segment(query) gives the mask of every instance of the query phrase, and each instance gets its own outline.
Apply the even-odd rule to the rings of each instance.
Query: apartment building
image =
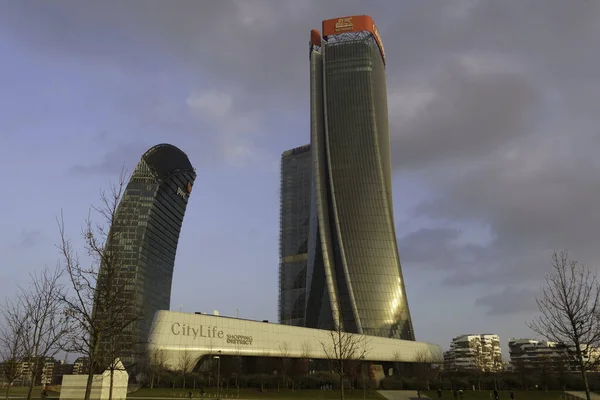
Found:
[[[89,359],[86,357],[78,357],[75,361],[73,365],[73,367],[72,374],[77,375],[87,374],[89,370]]]
[[[539,370],[544,367],[557,368],[561,366],[565,366],[567,362],[567,350],[564,345],[553,342],[524,338],[520,339],[514,338],[509,340],[509,349],[511,369],[515,371],[524,369],[529,370]]]
[[[519,339],[514,338],[509,340],[509,344],[510,364],[513,371],[533,370],[539,371],[543,370],[566,371],[574,372],[580,370],[574,356],[574,348],[570,348],[563,344],[549,341],[541,341],[527,338]],[[589,350],[584,357],[598,357],[598,351]]]
[[[470,371],[497,372],[503,370],[503,364],[499,336],[495,334],[465,334],[453,338],[449,350],[444,353],[444,361],[446,369],[453,371]]]

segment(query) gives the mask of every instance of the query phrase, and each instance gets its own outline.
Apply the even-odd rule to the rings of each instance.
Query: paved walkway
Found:
[[[568,391],[567,393],[579,398],[584,399],[586,399],[586,395],[585,392],[574,392]],[[590,396],[592,400],[600,400],[600,395],[594,393],[590,393]]]
[[[377,392],[389,400],[419,400],[417,395],[417,391],[405,390],[393,390],[395,391],[387,390],[382,390]],[[427,397],[422,396],[421,399],[427,399]]]

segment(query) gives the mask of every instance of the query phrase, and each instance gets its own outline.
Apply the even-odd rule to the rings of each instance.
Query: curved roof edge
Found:
[[[175,146],[167,143],[162,143],[152,147],[143,154],[142,158],[159,176],[163,176],[181,170],[193,172],[194,169],[187,155],[182,150]]]

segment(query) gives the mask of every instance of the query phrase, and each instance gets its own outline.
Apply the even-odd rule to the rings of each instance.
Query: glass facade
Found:
[[[109,236],[110,240],[105,251],[114,254],[119,263],[116,273],[118,282],[124,296],[131,301],[130,314],[140,317],[119,338],[114,340],[129,344],[137,344],[139,351],[133,345],[129,350],[125,344],[121,358],[126,366],[136,363],[138,357],[145,347],[155,312],[159,310],[169,310],[170,304],[172,278],[178,240],[187,204],[196,175],[195,171],[186,154],[174,146],[167,144],[160,144],[147,151],[142,157],[135,169],[119,203]],[[104,263],[100,270],[100,277],[109,269]]]
[[[371,33],[365,31],[332,35],[311,51],[311,143],[313,167],[313,184],[308,253],[306,326],[328,330],[340,323],[345,331],[409,340],[415,340],[397,248],[392,201],[391,171],[385,67],[381,52]]]
[[[279,323],[288,325],[305,326],[307,247],[310,204],[311,161],[310,144],[283,152],[281,159],[280,212],[279,286]]]

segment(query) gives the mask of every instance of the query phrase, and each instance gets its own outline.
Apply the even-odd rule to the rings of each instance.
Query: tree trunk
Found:
[[[9,383],[6,388],[5,399],[8,399],[9,397],[10,390],[11,386],[11,384]]]
[[[154,372],[152,372],[151,379],[150,388],[153,389],[154,385]]]
[[[27,397],[27,400],[31,400],[33,394],[33,390],[35,386],[37,376],[40,376],[40,380],[41,378],[42,368],[40,368],[39,361],[39,360],[34,363],[32,370]]]
[[[578,339],[577,331],[574,328],[576,334],[575,347],[576,352],[577,356],[577,362],[579,366],[584,385],[586,396],[586,400],[591,400],[591,398],[585,366],[583,358],[583,354],[581,349],[581,345]]]
[[[38,368],[39,368],[37,364],[39,362],[35,361],[33,367],[31,370],[31,378],[29,384],[27,395],[27,400],[31,400],[33,390],[35,383]]]
[[[113,392],[114,373],[114,364],[112,368],[111,366],[110,374],[110,378],[109,395],[109,399],[107,400],[112,400]]]
[[[31,400],[33,389],[33,384],[35,381],[33,377],[32,378],[30,381],[27,394],[27,400]]]
[[[586,400],[591,400],[591,396],[588,381],[587,374],[584,368],[583,362],[580,358],[580,367],[584,385],[586,396]]]
[[[92,386],[93,380],[93,376],[92,361],[90,358],[89,363],[89,368],[86,386],[86,388],[84,400],[88,400],[90,399]]]

